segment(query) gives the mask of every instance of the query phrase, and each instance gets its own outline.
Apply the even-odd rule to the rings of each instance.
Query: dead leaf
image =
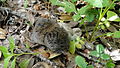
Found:
[[[1,27],[0,30],[0,39],[5,39],[6,37],[7,32],[3,29]]]

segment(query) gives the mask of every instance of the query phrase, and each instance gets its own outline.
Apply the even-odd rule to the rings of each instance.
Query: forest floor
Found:
[[[93,33],[96,26],[95,27],[97,18],[90,22],[84,21],[84,14],[83,17],[78,21],[74,21],[72,16],[76,13],[69,12],[71,13],[66,12],[66,11],[63,6],[57,6],[46,0],[10,0],[4,1],[0,0],[0,68],[8,68],[6,67],[13,68],[120,68],[120,21],[118,22],[113,22],[107,23],[111,26],[107,27],[105,26],[106,24],[100,25],[102,24],[98,24],[99,26],[95,32],[93,35]],[[38,37],[39,39],[39,35],[34,34],[35,31],[40,31],[40,29],[36,30],[35,28],[40,28],[35,26],[37,22],[35,21],[39,19],[40,18],[47,20],[55,19],[59,24],[58,28],[62,28],[65,29],[68,34],[72,34],[68,37],[70,37],[69,42],[69,46],[68,50],[67,48],[62,53],[58,53],[51,50],[46,45],[41,44],[43,43],[39,43],[39,40],[33,37]],[[115,11],[119,18],[120,16],[120,3],[118,0],[114,5],[118,7],[114,8],[117,10],[112,10],[110,11]],[[80,8],[86,5],[86,3],[85,3],[80,0],[75,0],[78,1],[74,3],[76,8]],[[63,32],[65,31],[63,29],[63,31],[59,31],[58,33]],[[37,24],[41,27],[43,25]],[[50,31],[50,29],[46,28],[47,30]],[[33,35],[28,35],[32,33],[33,33]],[[37,42],[33,42],[37,40],[38,44]],[[53,1],[57,1],[55,0],[50,0]],[[62,50],[62,46],[61,45],[61,50]],[[63,34],[61,34],[60,39],[62,35]],[[61,42],[61,38],[59,41]],[[63,47],[67,47],[67,46],[63,46]],[[56,51],[60,51],[59,49]],[[56,39],[55,37],[53,40]],[[107,35],[110,34],[110,36]],[[99,8],[94,8],[97,9]],[[54,48],[54,43],[53,46]]]

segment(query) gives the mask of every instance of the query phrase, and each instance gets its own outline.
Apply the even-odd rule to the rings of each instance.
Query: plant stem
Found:
[[[101,7],[100,16],[94,29],[93,30],[92,34],[91,35],[90,41],[93,41],[94,37],[93,37],[95,33],[98,29],[97,28],[99,25],[100,21],[103,17],[107,11],[108,11],[115,1],[116,0],[113,0],[113,1],[109,7],[108,8],[106,7],[102,13],[102,9]]]

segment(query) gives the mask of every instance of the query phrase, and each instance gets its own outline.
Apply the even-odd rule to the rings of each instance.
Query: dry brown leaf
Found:
[[[1,27],[0,30],[0,39],[5,39],[6,37],[7,32],[3,29]]]

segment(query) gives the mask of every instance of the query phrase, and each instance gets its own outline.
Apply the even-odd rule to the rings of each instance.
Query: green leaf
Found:
[[[0,51],[2,51],[3,55],[5,58],[11,55],[8,51],[7,47],[4,46],[0,46]]]
[[[113,38],[120,38],[120,31],[117,31],[113,33]]]
[[[70,41],[70,45],[69,50],[71,54],[74,54],[75,52],[75,41]]]
[[[86,13],[86,11],[87,11],[91,8],[93,7],[91,5],[87,5],[85,6],[80,9],[78,9],[78,14],[82,15]]]
[[[8,37],[10,38],[7,40],[9,40],[10,48],[11,53],[13,54],[13,51],[15,47],[15,43],[13,38],[12,37]]]
[[[96,56],[94,57],[99,57],[99,53],[96,51],[91,51],[89,55]]]
[[[77,1],[78,0],[71,0],[73,3]]]
[[[92,22],[94,20],[95,16],[99,14],[98,10],[92,8],[90,9],[85,12],[86,18],[88,22]]]
[[[102,2],[103,4],[103,0],[83,0],[87,2],[91,5],[93,5],[93,7],[97,7],[102,8],[103,7]]]
[[[58,0],[48,0],[54,5],[56,5],[58,2]]]
[[[87,13],[86,16],[86,18],[88,22],[92,22],[94,19],[95,15],[92,13]]]
[[[105,60],[109,60],[110,58],[111,57],[107,54],[101,54],[101,58]]]
[[[116,13],[112,11],[108,11],[107,14],[107,19],[110,21],[114,21],[119,18],[117,14]]]
[[[76,12],[76,9],[74,4],[70,2],[65,1],[64,3],[65,5],[65,11],[68,12]]]
[[[99,44],[96,46],[96,51],[99,53],[103,53],[104,49],[103,45]]]
[[[80,14],[75,14],[77,15],[73,15],[72,17],[74,21],[78,21],[81,17]]]
[[[8,68],[9,60],[11,59],[12,55],[4,59],[4,68]]]
[[[110,0],[103,0],[103,3],[102,3],[104,7],[109,7],[110,5]]]
[[[114,34],[109,32],[105,35],[110,36],[112,36]]]
[[[19,64],[20,68],[27,68],[30,60],[32,59],[26,59],[24,60]]]
[[[114,68],[115,66],[115,64],[111,62],[107,62],[106,67],[107,68]]]
[[[4,58],[6,58],[12,54],[10,53],[3,53]]]
[[[86,68],[87,67],[87,63],[86,63],[84,58],[80,56],[76,56],[75,59],[75,63],[81,68]]]
[[[92,65],[88,65],[87,68],[94,68],[94,66]]]
[[[16,58],[16,56],[13,61],[12,60],[10,68],[15,68]]]
[[[0,46],[0,51],[2,51],[4,53],[9,53],[7,47],[3,46]]]

